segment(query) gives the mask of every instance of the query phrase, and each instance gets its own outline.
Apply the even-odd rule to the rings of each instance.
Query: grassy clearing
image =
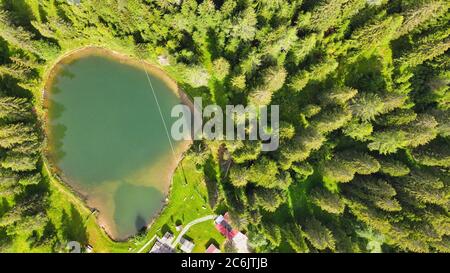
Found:
[[[97,223],[96,218],[81,198],[66,185],[53,176],[44,162],[42,173],[47,179],[47,184],[49,195],[48,215],[52,225],[58,237],[68,241],[72,240],[92,245],[95,252],[133,252],[138,250],[151,238],[156,234],[160,236],[167,231],[171,231],[176,237],[178,233],[175,228],[178,224],[185,225],[193,220],[206,215],[214,214],[208,203],[208,195],[202,173],[196,170],[195,166],[188,156],[183,161],[184,170],[179,166],[174,175],[171,190],[168,198],[170,201],[145,234],[127,242],[114,242]],[[82,43],[65,47],[60,53],[41,70],[43,81],[32,90],[36,112],[42,123],[46,123],[46,111],[44,107],[42,90],[45,89],[46,80],[55,64],[72,52],[86,46],[96,46],[111,49],[135,57],[135,53],[120,46],[116,46],[100,44],[86,44]],[[223,244],[224,238],[215,228],[212,221],[194,225],[184,237],[194,240],[195,245],[194,252],[203,252],[210,243],[214,243],[218,246]],[[17,234],[9,252],[52,252],[51,247],[30,247],[28,240],[31,234]],[[164,69],[175,80],[182,78],[178,68],[170,65]],[[147,59],[149,63],[156,64],[154,60]],[[59,246],[56,250],[62,250]]]
[[[207,204],[207,189],[201,172],[197,171],[191,157],[187,156],[182,162],[183,167],[179,166],[174,175],[168,204],[152,224],[146,233],[136,243],[132,240],[125,242],[113,242],[96,222],[95,215],[91,215],[91,211],[86,207],[82,200],[72,192],[70,188],[50,177],[50,203],[49,216],[60,235],[75,240],[84,241],[93,246],[95,252],[134,252],[141,248],[145,243],[155,235],[162,236],[167,230],[177,236],[176,226],[180,224],[184,226],[192,220],[215,213]],[[208,221],[193,226],[186,234],[186,238],[193,240],[195,244],[194,252],[203,252],[211,242],[219,246],[224,243],[224,237],[216,230],[212,221]],[[45,252],[50,250],[44,249],[35,249],[35,251]],[[64,217],[69,218],[70,221],[64,220]],[[186,175],[187,185],[185,181]],[[152,244],[146,249],[150,248]]]
[[[61,236],[68,237],[71,239],[88,243],[94,247],[95,252],[128,252],[129,243],[125,242],[113,242],[108,236],[100,227],[95,220],[96,220],[95,215],[92,215],[90,210],[86,206],[80,198],[73,193],[70,188],[49,176],[50,186],[50,208],[48,212],[50,218],[55,225],[56,229],[60,234]],[[68,221],[62,218],[65,213],[69,219]]]
[[[192,239],[195,244],[193,252],[197,253],[200,252],[204,252],[208,246],[212,243],[218,247],[223,246],[224,238],[219,232],[215,229],[213,221],[207,221],[193,226],[186,234],[184,237],[188,239]]]
[[[168,230],[176,236],[180,233],[176,230],[176,226],[180,224],[184,226],[193,220],[211,214],[215,214],[208,204],[208,195],[206,186],[203,178],[203,174],[197,170],[194,163],[191,159],[189,154],[182,162],[174,174],[171,191],[169,197],[169,202],[160,215],[151,226],[142,242],[136,246],[138,250],[141,247],[151,238],[155,235],[161,236]],[[185,237],[193,240],[195,244],[194,252],[204,252],[208,243],[213,242],[220,245],[224,242],[224,238],[215,228],[212,221],[208,221],[192,226],[185,236]]]

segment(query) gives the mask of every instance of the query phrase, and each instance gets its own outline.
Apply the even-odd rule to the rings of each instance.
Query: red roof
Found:
[[[239,232],[239,231],[232,229],[230,225],[225,221],[223,221],[219,224],[217,224],[215,225],[216,229],[218,229],[220,233],[226,237],[227,239],[232,240]]]
[[[206,250],[205,253],[219,253],[220,251],[215,245],[211,244],[210,245]]]

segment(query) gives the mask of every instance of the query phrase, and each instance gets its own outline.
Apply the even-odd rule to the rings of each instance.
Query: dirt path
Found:
[[[187,224],[179,234],[178,236],[172,244],[172,248],[175,248],[176,246],[184,235],[193,225],[210,220],[212,220],[217,216],[215,215],[209,215],[207,216],[206,216],[199,218],[196,219]]]

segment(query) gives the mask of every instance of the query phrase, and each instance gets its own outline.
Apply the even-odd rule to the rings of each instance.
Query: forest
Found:
[[[59,243],[72,239],[76,231],[57,232],[50,218],[49,179],[46,172],[43,91],[50,68],[67,52],[86,46],[96,46],[118,51],[162,67],[190,97],[198,96],[209,104],[280,105],[279,150],[264,153],[258,141],[196,141],[191,149],[198,169],[202,171],[212,192],[209,203],[215,211],[230,211],[233,225],[246,232],[254,252],[450,252],[450,2],[446,0],[110,0],[0,0],[0,252],[9,251],[18,240],[32,249],[44,245],[51,246],[51,251],[61,251]]]

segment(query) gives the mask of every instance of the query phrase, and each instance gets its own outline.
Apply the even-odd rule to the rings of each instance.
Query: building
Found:
[[[180,240],[180,248],[183,252],[187,253],[191,253],[195,245],[194,243],[182,237]]]
[[[158,61],[161,66],[166,66],[170,65],[170,62],[167,56],[163,55],[159,55],[158,57]]]
[[[157,240],[150,251],[150,253],[175,253],[176,251],[169,245],[163,243],[158,240]]]
[[[171,232],[166,232],[162,238],[157,238],[155,243],[150,251],[150,253],[175,253],[176,251],[171,246],[172,241],[173,243],[174,238],[173,234],[169,233]]]
[[[171,245],[174,239],[174,235],[169,232],[166,232],[163,237],[158,240],[168,245]]]
[[[217,248],[214,244],[210,244],[208,248],[206,249],[205,253],[221,253],[220,249]]]
[[[215,226],[217,230],[229,240],[232,240],[234,237],[239,231],[232,228],[231,226],[225,218],[226,217],[219,215],[215,220]],[[224,215],[227,216],[227,214]]]
[[[231,225],[229,223],[229,217],[228,213],[226,213],[222,216],[218,216],[215,220],[215,225],[217,230],[218,229],[221,234],[225,236],[228,240],[232,242],[234,246],[239,253],[248,253],[250,252],[248,248],[248,237],[244,234],[239,231],[240,230],[233,229]]]
[[[248,237],[244,234],[240,232],[238,232],[234,237],[232,240],[233,242],[233,244],[236,249],[238,253],[250,253],[248,246]]]

